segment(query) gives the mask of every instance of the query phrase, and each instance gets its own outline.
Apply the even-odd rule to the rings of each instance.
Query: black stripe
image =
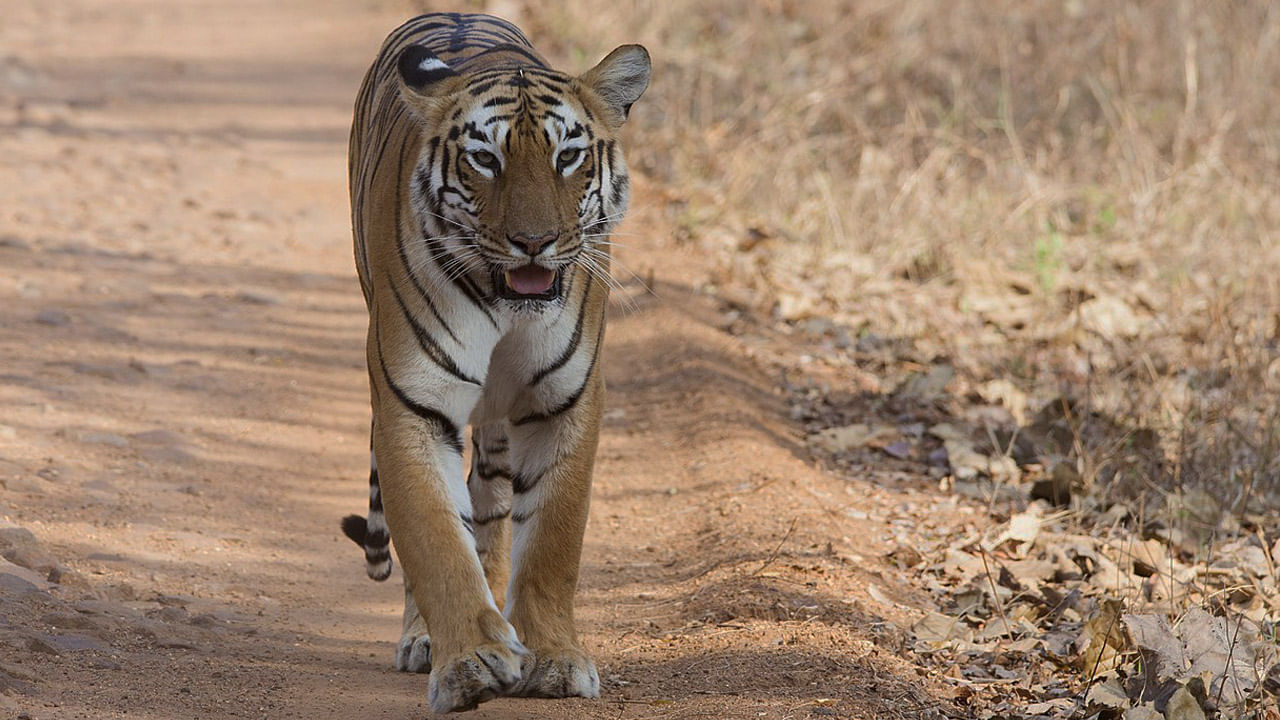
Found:
[[[592,380],[593,371],[599,358],[603,337],[604,323],[602,318],[601,327],[597,339],[591,362],[585,374],[584,380],[577,390],[558,406],[546,412],[537,412],[512,421],[512,426],[519,426],[533,422],[551,419],[564,413],[573,408],[580,399],[588,385]]]
[[[485,313],[493,323],[496,328],[497,324],[487,307],[483,304],[484,300],[484,293],[471,277],[460,277],[470,289],[470,296],[473,300]]]
[[[385,382],[399,401],[410,411],[424,421],[436,424],[444,437],[440,438],[452,449],[460,455],[463,451],[463,442],[461,434],[457,426],[446,416],[438,410],[421,404],[410,397],[393,381],[387,368],[378,336],[375,336],[380,367]]]
[[[466,197],[460,191],[450,185],[450,179],[447,172],[452,164],[450,149],[448,145],[442,144],[439,149],[440,154],[438,164],[442,172],[441,185],[434,189],[434,196],[437,206],[446,205],[446,196],[451,192],[460,196],[466,202]]]
[[[509,511],[504,511],[495,513],[478,518],[475,518],[474,523],[475,527],[481,527],[503,519],[509,516]]]
[[[378,472],[376,468],[371,468],[369,478],[369,483],[371,491],[370,494],[369,508],[371,512],[381,512],[383,508],[380,491]]]
[[[507,440],[505,436],[500,437],[490,444],[486,445],[483,449],[485,454],[495,454],[505,452],[508,448],[508,444]],[[480,451],[481,447],[477,433],[472,439],[473,448]],[[479,458],[479,453],[477,453],[477,461]]]
[[[614,175],[614,186],[611,191],[611,198],[612,202],[615,207],[621,204],[623,199],[623,195],[626,191],[629,185],[629,178],[625,175]]]
[[[471,278],[464,275],[453,275],[452,281],[456,288],[472,302],[485,316],[495,329],[499,329],[499,324],[483,300],[483,294]],[[446,271],[440,258],[442,254],[450,258],[455,257],[442,247],[428,249],[430,257],[442,275],[448,277],[452,274]]]
[[[595,191],[600,196],[602,206],[603,204],[603,198],[601,194],[604,188],[604,173],[606,165],[606,158],[609,157],[606,153],[608,145],[604,140],[597,140],[596,145],[596,162],[595,173],[597,181]]]
[[[523,523],[527,521],[534,515],[536,511],[535,512],[525,513],[527,514],[516,513],[512,513],[511,518],[514,523]]]
[[[404,244],[404,239],[402,235],[397,237],[397,250],[406,274],[418,295],[423,301],[436,319],[438,323],[455,342],[461,342],[449,325],[444,319],[427,291],[413,271]]]
[[[475,526],[472,517],[463,513],[459,513],[459,517],[464,527],[470,534],[474,535],[475,531]]]
[[[530,381],[528,385],[536,385],[548,375],[564,366],[574,355],[580,343],[587,305],[588,296],[591,289],[592,277],[588,276],[586,285],[580,303],[580,308],[573,332],[567,345],[559,357],[548,366],[538,371]]]
[[[384,527],[379,529],[367,530],[365,534],[364,544],[367,549],[380,547],[385,548],[389,542],[389,533]]]
[[[362,281],[369,282],[369,264],[367,255],[364,222],[367,186],[372,178],[376,177],[386,152],[387,145],[394,133],[387,131],[382,134],[377,151],[369,155],[361,142],[361,162],[359,168],[353,168],[351,172],[353,185],[351,189],[353,214],[353,228],[360,254]],[[374,118],[391,115],[386,121],[387,127],[394,127],[405,110],[402,106],[397,105],[389,109],[379,108],[382,112],[378,113]],[[362,284],[367,304],[371,300],[370,289]],[[404,146],[402,143],[401,154],[401,161],[403,161]],[[399,215],[398,195],[397,197],[397,220]]]
[[[390,556],[389,550],[385,546],[380,548],[372,548],[366,547],[365,552],[365,558],[367,563],[376,564],[388,560]]]
[[[488,80],[482,81],[474,84],[469,87],[469,91],[472,96],[480,96],[498,84],[499,80],[498,78],[493,78]]]
[[[542,478],[542,475],[532,478],[528,478],[521,474],[517,473],[512,476],[512,488],[514,493],[519,494],[523,494],[528,492],[536,487]]]
[[[502,677],[502,673],[489,662],[479,650],[473,653],[477,658],[490,672],[495,679]]]
[[[443,248],[430,250],[431,258],[441,273],[447,277],[452,276],[452,282],[463,295],[485,315],[489,322],[495,329],[500,328],[497,321],[485,303],[482,292],[469,276],[447,272],[441,260],[441,255],[451,258],[456,257]]]
[[[418,295],[427,306],[442,328],[457,342],[459,341],[456,335],[445,321],[429,294],[423,286],[413,270],[407,254],[403,233],[398,231],[396,241],[398,255],[405,272]],[[402,143],[396,178],[401,177],[409,144]],[[395,215],[398,228],[401,209],[401,197],[398,192],[396,196]],[[433,157],[438,140],[433,138],[429,151]],[[403,308],[404,303],[396,294]]]
[[[535,68],[547,68],[542,60],[527,47],[523,47],[515,44],[508,43],[494,46],[478,54],[473,58],[468,59],[473,61],[491,53],[512,52],[520,56],[532,64]]]
[[[464,373],[448,353],[441,348],[425,329],[419,324],[407,307],[394,282],[388,276],[388,282],[404,316],[411,327],[418,342],[425,355],[437,365],[461,381],[479,386],[482,382]]]
[[[505,479],[510,477],[510,472],[507,467],[499,465],[492,465],[480,462],[475,463],[475,471],[479,477],[485,480],[491,480],[499,478]]]
[[[424,25],[420,22],[430,16],[423,15],[409,20],[391,32],[384,42],[383,47],[389,51],[398,50],[401,43],[409,36],[415,33],[431,29],[437,25],[429,22]],[[382,58],[384,66],[388,59],[396,56],[395,52],[387,52]]]

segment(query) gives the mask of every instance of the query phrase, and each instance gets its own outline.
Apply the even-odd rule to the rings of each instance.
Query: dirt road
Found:
[[[403,8],[382,3],[127,0],[118,2],[11,0],[0,35],[0,546],[15,563],[0,564],[0,718],[424,717],[426,678],[390,670],[399,621],[400,585],[366,580],[360,554],[337,530],[340,516],[363,508],[368,414],[362,347],[365,316],[352,268],[345,182],[345,143],[353,92],[381,37],[405,17]],[[654,294],[632,281],[615,301],[605,358],[609,397],[578,602],[584,641],[601,666],[601,701],[495,700],[471,715],[478,718],[561,717],[923,717],[938,697],[889,647],[901,641],[892,604],[867,599],[910,596],[878,558],[889,546],[891,505],[902,500],[872,486],[854,488],[812,466],[776,381],[722,325],[720,307],[698,289],[709,263],[671,240],[660,188],[641,180],[621,262],[654,280]]]

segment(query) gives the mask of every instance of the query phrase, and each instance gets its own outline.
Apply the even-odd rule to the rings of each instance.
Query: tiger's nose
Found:
[[[531,257],[535,256],[545,247],[556,240],[559,234],[553,231],[537,235],[519,234],[509,236],[508,239],[515,247],[524,251]]]

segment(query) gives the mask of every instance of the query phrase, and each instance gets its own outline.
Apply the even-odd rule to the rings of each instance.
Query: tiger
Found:
[[[429,672],[428,701],[434,712],[465,710],[498,696],[599,697],[599,673],[575,634],[574,602],[604,395],[601,359],[610,286],[611,234],[628,207],[630,182],[618,134],[649,82],[652,62],[642,45],[621,45],[584,74],[573,76],[552,69],[514,24],[481,14],[431,13],[407,21],[388,35],[357,93],[349,147],[349,185],[356,268],[369,316],[366,352],[372,410],[368,513],[343,518],[342,531],[364,548],[368,576],[384,581],[391,573],[390,540],[403,567],[405,606],[395,665],[400,671]],[[470,469],[464,482],[464,431],[469,428]]]

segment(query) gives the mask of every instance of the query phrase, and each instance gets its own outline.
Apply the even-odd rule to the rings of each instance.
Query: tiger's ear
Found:
[[[632,44],[618,47],[591,69],[579,77],[579,81],[592,90],[616,113],[618,126],[627,119],[631,106],[643,93],[649,84],[651,66],[649,54],[643,46]]]
[[[397,66],[401,82],[400,87],[402,97],[414,112],[424,119],[432,119],[447,106],[451,97],[461,81],[461,76],[446,63],[425,47],[412,45],[403,50],[398,59]]]

